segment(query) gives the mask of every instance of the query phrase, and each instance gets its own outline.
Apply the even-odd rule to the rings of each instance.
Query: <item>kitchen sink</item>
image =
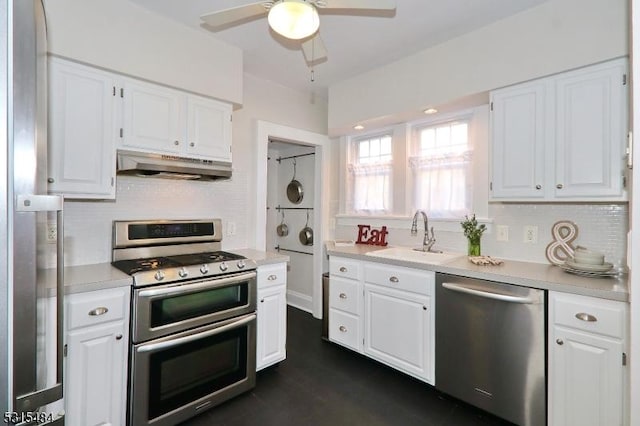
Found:
[[[442,264],[464,256],[464,253],[446,252],[426,252],[415,250],[409,247],[391,247],[385,249],[373,251],[366,253],[367,256],[408,261],[429,264]]]

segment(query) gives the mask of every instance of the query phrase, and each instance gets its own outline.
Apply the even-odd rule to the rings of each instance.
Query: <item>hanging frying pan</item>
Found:
[[[309,220],[309,212],[307,209],[307,218],[306,223],[304,228],[300,231],[299,236],[300,243],[306,246],[312,246],[313,244],[313,230],[312,228],[308,226]]]
[[[295,157],[293,161],[293,166],[294,170],[293,177],[290,183],[288,184],[286,192],[287,192],[287,197],[290,202],[294,204],[298,204],[302,202],[304,193],[303,188],[301,183],[295,179],[296,173],[296,162]]]
[[[281,211],[282,215],[282,219],[281,222],[277,227],[276,231],[278,236],[282,237],[286,237],[288,234],[288,226],[284,223],[285,219],[284,211],[282,209]]]

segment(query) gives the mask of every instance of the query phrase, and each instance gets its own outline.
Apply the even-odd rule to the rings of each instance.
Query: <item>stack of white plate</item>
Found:
[[[604,261],[604,255],[600,252],[589,250],[583,247],[578,246],[575,251],[573,258],[568,259],[564,264],[560,266],[564,271],[580,275],[595,277],[604,277],[617,275],[619,271],[614,271],[612,264]]]

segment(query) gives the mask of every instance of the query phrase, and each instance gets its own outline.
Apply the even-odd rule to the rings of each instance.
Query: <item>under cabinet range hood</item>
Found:
[[[124,150],[117,150],[117,173],[135,176],[163,178],[168,179],[197,180],[204,180],[227,179],[231,177],[232,173],[231,162],[216,161],[165,154],[152,153]]]

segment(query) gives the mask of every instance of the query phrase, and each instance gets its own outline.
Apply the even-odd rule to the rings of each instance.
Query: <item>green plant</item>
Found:
[[[474,241],[478,241],[486,229],[486,224],[480,224],[479,226],[475,214],[470,218],[465,214],[465,220],[460,223],[464,231],[464,235],[470,240]]]

